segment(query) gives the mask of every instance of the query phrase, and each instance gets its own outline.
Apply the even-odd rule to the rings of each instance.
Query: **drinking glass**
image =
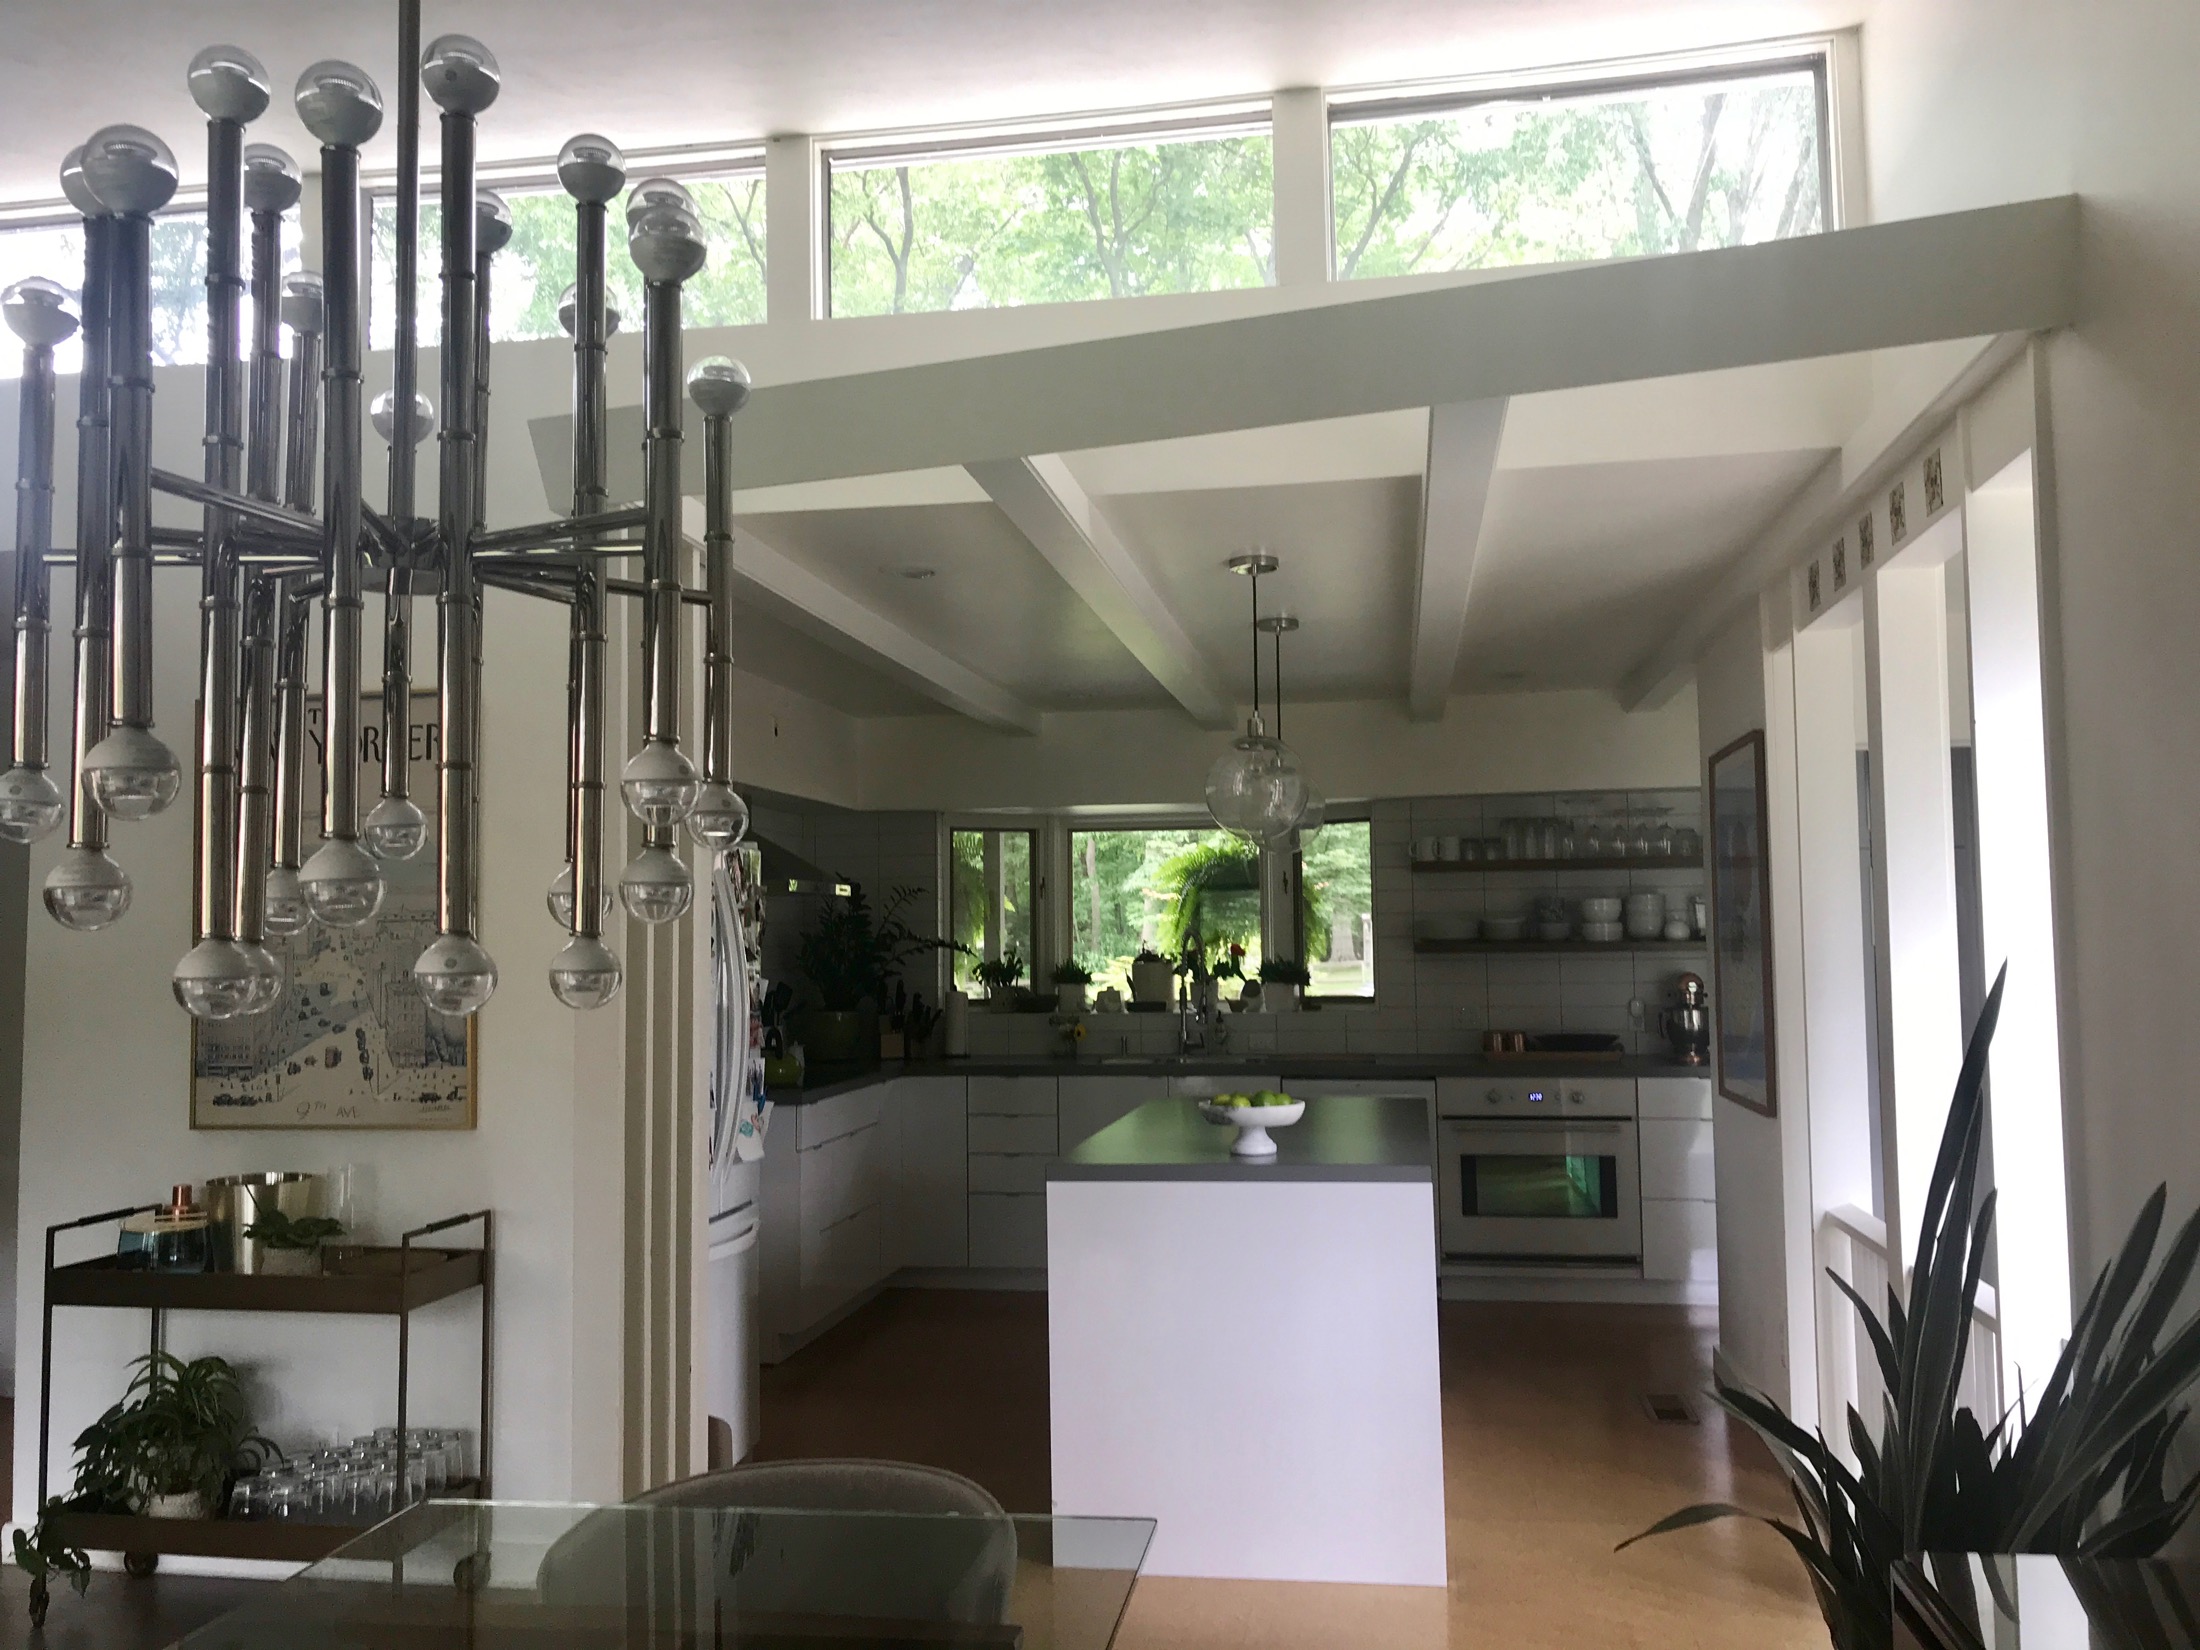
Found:
[[[1505,858],[1510,859],[1526,859],[1528,855],[1528,822],[1523,819],[1507,819],[1504,824],[1505,838]]]
[[[1652,856],[1653,842],[1651,830],[1647,821],[1637,821],[1633,825],[1628,844],[1629,857],[1646,860]]]
[[[295,1471],[287,1470],[277,1476],[269,1488],[269,1516],[278,1521],[305,1522],[311,1519],[310,1490],[306,1479]]]
[[[1700,857],[1701,851],[1701,836],[1694,828],[1682,827],[1675,835],[1675,852],[1677,856],[1692,859]]]
[[[240,1477],[233,1486],[228,1514],[234,1519],[253,1521],[262,1520],[269,1516],[267,1475],[256,1473]]]

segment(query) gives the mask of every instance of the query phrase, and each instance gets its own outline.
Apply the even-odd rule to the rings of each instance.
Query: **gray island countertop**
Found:
[[[1230,1151],[1238,1130],[1205,1120],[1192,1099],[1152,1100],[1091,1137],[1066,1156],[1047,1165],[1048,1180],[1223,1181],[1431,1181],[1433,1156],[1425,1103],[1409,1097],[1346,1095],[1311,1098],[1299,1122],[1272,1130],[1278,1153],[1271,1158],[1237,1158]]]

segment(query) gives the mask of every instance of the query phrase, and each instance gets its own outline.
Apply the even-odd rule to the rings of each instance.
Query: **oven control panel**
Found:
[[[1462,1120],[1477,1118],[1633,1118],[1636,1114],[1636,1092],[1633,1078],[1548,1076],[1480,1078],[1452,1077],[1438,1079],[1438,1110],[1443,1119]]]

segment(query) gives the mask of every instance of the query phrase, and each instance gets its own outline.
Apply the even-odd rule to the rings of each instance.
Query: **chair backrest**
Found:
[[[636,1497],[633,1505],[717,1514],[682,1522],[679,1533],[688,1549],[669,1553],[661,1539],[636,1540],[637,1522],[609,1509],[581,1521],[550,1548],[538,1572],[538,1591],[547,1603],[628,1608],[653,1597],[676,1609],[665,1588],[668,1575],[689,1595],[706,1586],[715,1605],[736,1614],[836,1615],[988,1625],[1006,1621],[1017,1556],[1014,1526],[994,1497],[972,1481],[939,1469],[885,1460],[813,1460],[745,1465],[684,1479]],[[801,1515],[832,1512],[943,1517],[807,1518]]]

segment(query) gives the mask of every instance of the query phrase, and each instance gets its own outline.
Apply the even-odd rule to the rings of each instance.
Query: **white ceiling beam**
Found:
[[[764,609],[843,654],[856,659],[942,705],[983,724],[1010,731],[1036,735],[1042,727],[1041,712],[1004,687],[983,676],[821,578],[744,528],[735,534],[734,566],[746,596]],[[699,542],[704,535],[704,508],[700,501],[685,500],[682,521],[689,537]]]
[[[1439,720],[1457,674],[1473,574],[1491,484],[1506,423],[1508,401],[1499,399],[1434,406],[1430,408],[1409,675],[1408,715],[1417,722]]]
[[[1216,685],[1192,641],[1153,584],[1138,557],[1094,503],[1059,455],[1038,456],[971,463],[968,474],[1141,664],[1201,726],[1221,730],[1235,725],[1234,709]]]

